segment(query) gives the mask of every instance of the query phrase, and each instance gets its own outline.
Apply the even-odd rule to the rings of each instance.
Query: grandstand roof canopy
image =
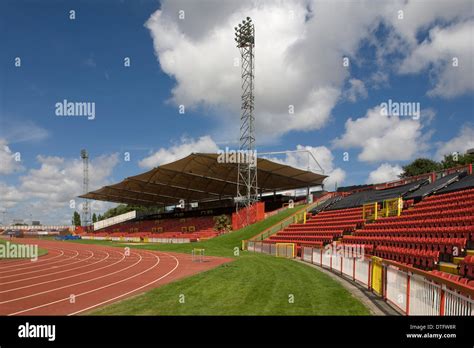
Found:
[[[178,203],[181,198],[189,202],[198,202],[227,199],[236,197],[238,165],[234,163],[218,163],[218,154],[210,153],[193,153],[186,157],[171,163],[165,164],[138,175],[129,177],[118,183],[85,194],[79,197],[90,199],[146,206],[157,205],[173,205]],[[264,193],[268,192],[281,191],[320,185],[327,176],[299,169],[258,157],[257,175],[259,190]]]

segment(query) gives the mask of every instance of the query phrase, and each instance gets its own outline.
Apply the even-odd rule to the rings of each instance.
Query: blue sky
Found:
[[[238,52],[233,43],[233,25],[249,14],[256,24],[256,110],[258,152],[310,149],[330,176],[327,187],[393,180],[403,165],[420,156],[439,159],[442,154],[474,147],[473,92],[473,4],[468,1],[433,1],[429,3],[394,1],[367,2],[273,1],[111,1],[6,1],[0,3],[1,48],[0,55],[0,211],[5,211],[9,218],[28,218],[27,211],[36,219],[53,223],[69,223],[72,202],[81,190],[79,150],[86,147],[91,155],[92,188],[115,182],[155,166],[184,156],[193,151],[210,152],[226,146],[236,148],[238,137],[240,67],[234,65]],[[93,120],[82,117],[57,117],[54,104],[64,101],[95,103],[96,114]],[[409,116],[381,117],[379,105],[389,101],[419,103],[421,110],[419,120]],[[292,165],[306,167],[306,156],[291,155],[274,158]],[[109,206],[99,202],[94,208],[100,212]],[[123,66],[125,57],[130,57],[130,67]],[[349,58],[349,67],[343,66],[343,57]],[[185,114],[179,114],[179,105],[185,106]],[[349,161],[343,161],[345,151],[349,154]],[[70,10],[75,11],[75,19],[70,19]],[[123,161],[128,151],[132,160]],[[21,66],[15,66],[17,57],[21,59]],[[296,113],[287,113],[291,104]]]

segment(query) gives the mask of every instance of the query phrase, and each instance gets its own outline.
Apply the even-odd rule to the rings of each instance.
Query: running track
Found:
[[[218,266],[232,259],[205,256],[205,262],[192,262],[191,255],[176,253],[136,249],[130,248],[128,254],[124,248],[55,241],[48,241],[33,239],[16,239],[15,242],[37,244],[41,247],[48,250],[48,254],[41,257],[36,261],[26,260],[0,260],[0,315],[72,315],[81,314],[144,292],[156,287]]]

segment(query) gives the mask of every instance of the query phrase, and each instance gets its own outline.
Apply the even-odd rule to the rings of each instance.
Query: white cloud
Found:
[[[417,73],[429,68],[431,77],[435,82],[435,86],[427,93],[431,96],[438,96],[449,98],[474,91],[474,65],[472,55],[472,37],[474,30],[474,21],[468,21],[456,24],[446,28],[441,28],[438,26],[430,30],[428,38],[417,47],[411,53],[404,61],[400,67],[400,73]],[[452,66],[455,62],[458,66]]]
[[[180,143],[167,148],[161,148],[157,151],[149,156],[139,161],[139,166],[143,168],[152,168],[162,164],[169,163],[182,158],[192,153],[214,153],[220,150],[218,146],[210,136],[203,136],[196,140],[183,137],[180,141]]]
[[[0,133],[0,138],[3,138],[6,142],[10,144],[14,144],[22,142],[33,142],[40,141],[45,139],[49,136],[49,132],[45,129],[39,126],[33,122],[29,120],[20,119],[17,117],[11,116],[7,116],[0,117],[1,122]]]
[[[369,110],[365,116],[354,120],[350,118],[346,121],[345,128],[345,133],[340,137],[333,140],[334,146],[340,148],[351,148],[349,147],[361,148],[361,152],[358,156],[358,160],[370,162],[387,160],[391,161],[402,160],[409,160],[427,149],[426,139],[431,135],[430,133],[422,134],[422,125],[420,121],[402,117],[390,116],[382,116],[380,106]],[[432,116],[432,109],[428,112]],[[423,119],[423,112],[420,118]]]
[[[403,172],[402,166],[397,165],[393,165],[393,166],[388,163],[383,163],[375,170],[370,172],[366,183],[371,184],[382,183],[399,179],[398,175]]]
[[[24,199],[24,197],[23,193],[19,192],[14,186],[10,186],[2,182],[0,182],[0,198],[1,196],[0,205],[0,212],[2,212],[6,210],[15,206],[16,205]]]
[[[256,129],[260,144],[271,141],[288,132],[321,129],[329,122],[332,110],[343,93],[343,88],[347,81],[353,85],[346,96],[351,100],[366,96],[367,89],[349,75],[350,70],[342,66],[342,57],[349,57],[352,64],[360,64],[360,48],[363,40],[369,40],[377,49],[376,63],[379,69],[368,79],[371,87],[387,85],[389,77],[385,71],[398,73],[398,67],[404,59],[406,64],[426,50],[416,41],[419,33],[441,23],[459,23],[472,16],[472,3],[468,0],[436,1],[427,6],[424,2],[411,0],[339,2],[305,0],[297,1],[208,1],[164,0],[161,9],[153,13],[145,24],[152,36],[155,53],[163,71],[176,80],[171,99],[177,105],[182,104],[189,108],[202,107],[216,118],[215,140],[237,139],[236,114],[240,114],[240,67],[234,67],[234,60],[240,58],[233,40],[235,25],[243,18],[251,16],[256,27],[256,82],[255,87],[256,111]],[[433,48],[427,62],[443,60],[446,52],[463,54],[459,63],[464,65],[454,74],[437,73],[437,87],[430,93],[440,95],[446,86],[451,96],[460,92],[466,85],[455,88],[454,81],[464,72],[462,82],[469,78],[469,60],[464,56],[472,47],[467,39],[463,48],[458,48],[458,35],[437,35],[433,32]],[[382,41],[374,33],[381,22],[389,32]],[[455,36],[455,42],[447,43],[448,50],[438,49],[440,41]],[[288,113],[289,106],[294,106],[295,114]],[[404,15],[403,19],[397,19],[400,9]],[[185,19],[179,19],[180,11],[184,11]],[[463,27],[463,37],[468,28]]]
[[[256,82],[255,86],[256,104],[256,129],[263,139],[274,137],[292,130],[302,130],[319,129],[327,123],[331,112],[341,93],[341,89],[349,72],[342,64],[342,56],[353,56],[358,48],[358,42],[369,33],[375,18],[376,6],[365,7],[346,2],[334,6],[326,2],[300,1],[246,1],[236,2],[210,1],[201,6],[188,1],[164,1],[161,10],[155,12],[145,24],[152,36],[156,55],[164,72],[175,78],[177,83],[171,94],[174,103],[194,107],[199,106],[228,109],[227,119],[220,119],[223,124],[240,112],[240,67],[234,67],[234,59],[239,59],[239,53],[234,41],[234,26],[247,16],[252,17],[256,27]],[[181,9],[185,11],[186,19],[181,21],[177,15]],[[288,113],[290,104],[294,106],[295,114]],[[329,31],[332,35],[320,35]]]
[[[0,138],[0,175],[6,175],[14,173],[23,170],[21,163],[18,159],[21,159],[21,154],[17,155],[17,154],[12,152],[5,139]]]
[[[75,210],[80,211],[82,200],[76,197],[83,193],[82,183],[83,179],[83,167],[81,159],[68,159],[60,157],[40,155],[36,157],[41,167],[31,169],[24,175],[19,177],[20,184],[16,186],[9,186],[0,184],[0,195],[2,199],[0,207],[13,209],[8,211],[10,221],[14,216],[28,220],[30,213],[33,219],[48,223],[69,224],[74,209],[70,207],[70,201],[75,200]],[[118,154],[112,154],[92,158],[89,163],[89,175],[90,179],[89,190],[94,190],[109,183],[113,170],[118,163]],[[93,202],[92,211],[99,212],[111,205],[107,203],[99,203]]]
[[[428,28],[437,22],[447,23],[453,21],[462,21],[473,16],[472,9],[472,2],[468,0],[434,1],[430,1],[427,7],[428,2],[414,0],[404,1],[386,2],[388,11],[386,11],[385,18],[395,29],[398,34],[412,47],[416,47],[417,43],[417,34],[422,30]],[[399,19],[399,11],[403,10],[403,19]]]
[[[335,168],[334,163],[334,157],[331,151],[327,147],[323,146],[314,147],[310,146],[297,145],[296,150],[306,150],[311,152],[324,171],[324,174],[329,176],[325,179],[324,184],[327,189],[332,189],[337,182],[338,187],[344,182],[346,175],[345,171],[340,168]],[[305,170],[308,170],[321,174],[321,170],[311,157],[308,158],[308,153],[302,152],[298,152],[294,153],[289,153],[285,154],[284,158],[272,157],[266,157],[270,160],[288,165]]]
[[[448,155],[457,152],[464,154],[466,150],[474,148],[474,128],[468,125],[464,125],[460,130],[457,136],[447,141],[448,142],[438,144],[438,149],[436,153],[436,159],[442,159],[444,155]]]
[[[54,207],[69,206],[69,201],[75,198],[82,193],[83,167],[82,160],[78,159],[66,159],[59,157],[38,155],[37,160],[40,164],[40,169],[30,169],[26,175],[20,177],[21,184],[19,189],[30,197],[40,198]],[[89,189],[94,190],[106,184],[108,178],[112,173],[113,169],[118,163],[118,154],[105,155],[94,158],[89,162],[89,179],[90,177]]]
[[[368,94],[367,90],[363,81],[359,80],[360,79],[351,78],[349,81],[350,86],[349,87],[345,92],[345,96],[348,100],[352,102],[356,102],[358,99],[363,98],[361,99],[367,98]]]

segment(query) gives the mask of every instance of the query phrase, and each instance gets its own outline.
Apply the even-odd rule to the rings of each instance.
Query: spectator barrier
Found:
[[[301,255],[301,260],[328,269],[353,281],[364,285],[369,290],[381,296],[389,305],[406,315],[440,316],[447,315],[474,316],[474,288],[456,283],[452,281],[412,267],[392,261],[363,255],[348,255],[342,250],[314,248],[310,246],[302,246]],[[247,250],[275,255],[275,245],[264,241],[248,241]]]

